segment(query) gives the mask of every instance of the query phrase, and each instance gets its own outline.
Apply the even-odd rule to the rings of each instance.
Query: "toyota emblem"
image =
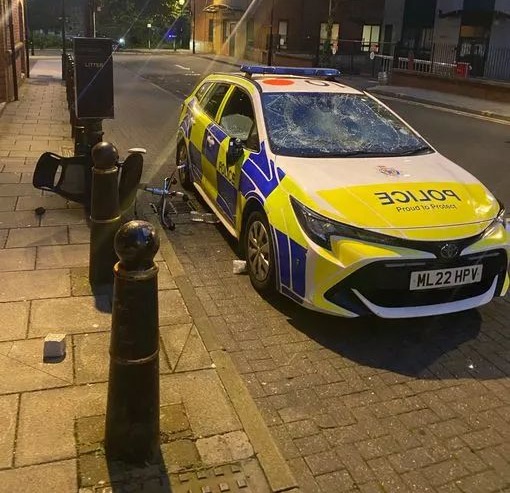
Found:
[[[441,247],[440,252],[442,258],[445,259],[451,259],[455,258],[458,254],[459,253],[459,249],[457,245],[451,243],[447,243]]]

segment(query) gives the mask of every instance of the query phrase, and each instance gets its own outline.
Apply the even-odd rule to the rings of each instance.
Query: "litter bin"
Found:
[[[457,62],[456,67],[456,75],[459,77],[463,78],[467,78],[469,74],[469,67],[470,67],[469,63],[463,62]]]

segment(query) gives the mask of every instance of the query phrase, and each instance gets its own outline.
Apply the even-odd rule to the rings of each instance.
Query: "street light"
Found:
[[[66,70],[67,62],[66,57],[67,59],[66,48],[66,38],[65,25],[66,21],[65,18],[66,14],[65,7],[65,0],[62,0],[62,9],[61,13],[62,17],[62,79],[63,81],[66,77]]]
[[[192,53],[194,54],[196,53],[195,40],[196,36],[195,35],[196,13],[196,0],[193,0],[193,4],[192,17],[191,19],[192,23]]]
[[[151,23],[147,23],[148,33],[148,49],[152,48],[151,47],[151,29],[152,25]]]

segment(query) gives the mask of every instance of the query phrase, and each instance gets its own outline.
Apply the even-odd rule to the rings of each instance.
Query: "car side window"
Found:
[[[207,91],[201,103],[204,110],[210,117],[214,119],[222,102],[225,95],[230,87],[228,84],[215,84],[211,90]]]
[[[259,151],[259,141],[257,128],[253,106],[250,97],[246,92],[239,88],[235,87],[222,112],[219,123],[229,136],[239,138],[247,148]]]
[[[195,99],[196,97],[197,101],[201,102],[209,88],[210,88],[211,84],[210,82],[205,82],[199,87],[195,94]]]

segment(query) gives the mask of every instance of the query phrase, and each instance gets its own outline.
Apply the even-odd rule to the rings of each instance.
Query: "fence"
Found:
[[[485,47],[474,43],[463,43],[459,45],[448,45],[435,43],[428,51],[422,50],[419,57],[415,57],[413,52],[397,46],[393,47],[393,55],[376,54],[378,71],[389,72],[394,68],[434,74],[443,77],[474,77],[506,81],[510,80],[510,48]]]
[[[338,69],[345,74],[357,74],[377,76],[379,72],[390,72],[394,68],[434,74],[443,77],[476,77],[497,80],[510,81],[510,48],[490,46],[484,42],[469,40],[463,40],[457,45],[434,43],[412,49],[400,43],[368,43],[362,40],[342,39],[325,40],[315,36],[285,36],[285,42],[280,44],[278,35],[272,44],[276,53],[287,54],[297,57],[304,55],[309,61],[312,57],[315,66],[331,66]]]

